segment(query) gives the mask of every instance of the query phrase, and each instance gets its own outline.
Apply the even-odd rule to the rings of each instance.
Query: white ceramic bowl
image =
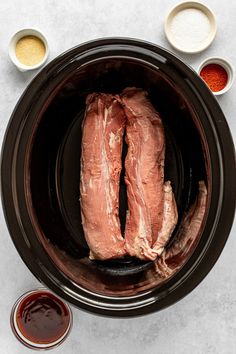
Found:
[[[213,41],[215,37],[217,30],[217,25],[216,18],[213,12],[208,7],[201,3],[193,1],[188,1],[180,3],[172,8],[165,19],[165,23],[164,27],[166,36],[170,44],[177,50],[182,52],[191,54],[200,52],[206,49]],[[209,22],[210,30],[204,39],[194,47],[190,47],[187,42],[184,44],[179,42],[178,39],[173,32],[172,28],[173,20],[177,18],[175,17],[183,11],[188,9],[192,9],[200,11],[206,16]],[[184,30],[190,26],[183,24],[182,29],[184,35],[186,31]],[[192,34],[194,34],[188,31],[190,39]],[[201,24],[198,25],[201,26]]]
[[[215,57],[212,57],[205,59],[200,65],[198,69],[198,74],[200,75],[201,70],[207,65],[210,64],[217,64],[224,68],[226,71],[228,76],[228,80],[226,85],[222,90],[218,91],[212,91],[213,94],[217,96],[225,93],[230,89],[233,83],[235,75],[234,72],[234,70],[231,64],[226,60],[222,58]]]
[[[31,28],[26,28],[28,29],[23,29],[15,33],[12,37],[9,44],[9,56],[14,65],[22,72],[37,69],[44,65],[48,58],[49,53],[49,49],[48,44],[46,37],[42,34],[42,32],[37,29]],[[19,40],[26,36],[34,36],[39,38],[44,43],[45,47],[45,54],[43,58],[40,62],[35,65],[31,65],[29,66],[24,64],[19,61],[16,55],[16,45]]]

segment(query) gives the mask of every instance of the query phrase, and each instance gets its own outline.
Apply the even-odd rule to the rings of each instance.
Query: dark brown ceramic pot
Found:
[[[7,129],[2,151],[2,199],[6,219],[12,239],[21,257],[35,276],[57,294],[77,306],[91,312],[111,316],[128,316],[139,315],[159,310],[179,300],[197,286],[210,270],[219,256],[227,239],[233,220],[235,205],[235,183],[236,177],[234,147],[226,120],[216,100],[203,82],[194,71],[171,53],[151,43],[130,39],[109,38],[89,42],[72,49],[53,60],[37,75],[21,97],[13,113]],[[166,281],[162,281],[155,273],[153,263],[140,261],[128,258],[121,261],[103,262],[90,261],[81,223],[79,197],[81,125],[84,112],[86,94],[96,91],[119,93],[126,86],[141,87],[148,91],[150,99],[162,116],[166,134],[166,155],[165,178],[172,181],[179,212],[179,222],[171,240],[173,242],[184,213],[189,207],[196,196],[198,180],[205,180],[208,190],[207,210],[199,241],[183,263],[179,271]],[[121,180],[120,207],[120,217],[123,230],[125,221],[126,200],[125,185]]]

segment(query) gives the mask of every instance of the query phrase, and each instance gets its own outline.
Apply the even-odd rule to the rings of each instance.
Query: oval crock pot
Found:
[[[109,38],[89,42],[72,49],[53,60],[34,78],[21,97],[13,113],[6,132],[2,150],[1,180],[2,188],[2,199],[5,216],[12,239],[21,257],[35,276],[58,295],[80,308],[96,313],[111,316],[135,316],[159,310],[174,303],[190,292],[208,273],[221,253],[228,236],[233,221],[235,206],[235,186],[236,174],[233,142],[224,116],[216,100],[203,82],[193,70],[165,49],[144,41],[122,38]],[[151,262],[144,263],[130,259],[103,263],[90,261],[80,218],[79,187],[81,127],[87,94],[94,91],[113,92],[118,93],[127,86],[139,86],[148,91],[151,100],[162,116],[166,134],[166,156],[165,177],[172,181],[179,212],[179,222],[176,229],[181,225],[182,215],[190,206],[197,194],[197,182],[204,178],[208,189],[207,211],[198,243],[176,274],[166,281],[161,281],[151,270],[153,266]],[[126,202],[124,187],[121,182],[120,211],[121,224],[124,229]],[[170,241],[174,242],[175,233]]]

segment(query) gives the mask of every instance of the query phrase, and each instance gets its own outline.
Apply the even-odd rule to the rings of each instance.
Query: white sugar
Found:
[[[211,29],[210,21],[206,15],[202,11],[192,8],[188,8],[190,9],[185,9],[176,14],[171,23],[170,28],[173,38],[176,44],[179,47],[191,50],[193,50],[205,42],[210,33]]]

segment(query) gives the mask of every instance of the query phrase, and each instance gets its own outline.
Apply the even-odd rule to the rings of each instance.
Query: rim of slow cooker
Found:
[[[5,135],[2,152],[2,199],[5,215],[10,233],[14,243],[23,260],[36,277],[59,295],[72,303],[92,312],[112,316],[122,316],[139,315],[163,308],[180,299],[192,290],[202,280],[212,267],[219,256],[227,239],[233,221],[235,202],[235,193],[233,193],[235,174],[234,147],[228,126],[225,120],[224,115],[214,97],[194,71],[171,53],[162,48],[144,41],[122,38],[109,38],[88,42],[68,51],[52,61],[38,74],[25,91],[14,110]],[[130,51],[146,57],[148,63],[167,58],[168,70],[172,70],[173,76],[178,72],[184,75],[193,100],[199,99],[202,105],[194,108],[199,111],[204,110],[209,119],[200,123],[211,128],[211,132],[218,140],[217,144],[210,134],[206,133],[218,152],[218,156],[211,156],[212,167],[220,166],[219,175],[215,177],[213,188],[220,191],[218,197],[212,192],[213,197],[218,198],[217,214],[218,218],[208,231],[207,228],[207,221],[203,233],[210,232],[207,244],[201,245],[202,236],[197,247],[201,247],[201,253],[194,252],[188,261],[176,275],[168,281],[169,289],[159,296],[155,295],[155,289],[138,295],[120,298],[96,294],[77,286],[74,295],[70,289],[73,284],[53,263],[48,254],[38,254],[41,246],[37,237],[28,237],[35,234],[29,217],[24,192],[24,176],[24,161],[27,145],[22,142],[27,126],[30,117],[34,116],[37,107],[41,107],[41,103],[45,102],[43,97],[52,85],[54,88],[62,82],[61,78],[78,67],[78,61],[87,63],[88,56],[103,54],[108,56],[109,50],[113,52]],[[227,216],[227,223],[220,222]],[[231,173],[226,173],[229,166]],[[219,237],[214,237],[216,230]],[[227,211],[223,207],[227,205]],[[37,97],[37,105],[35,103]]]

